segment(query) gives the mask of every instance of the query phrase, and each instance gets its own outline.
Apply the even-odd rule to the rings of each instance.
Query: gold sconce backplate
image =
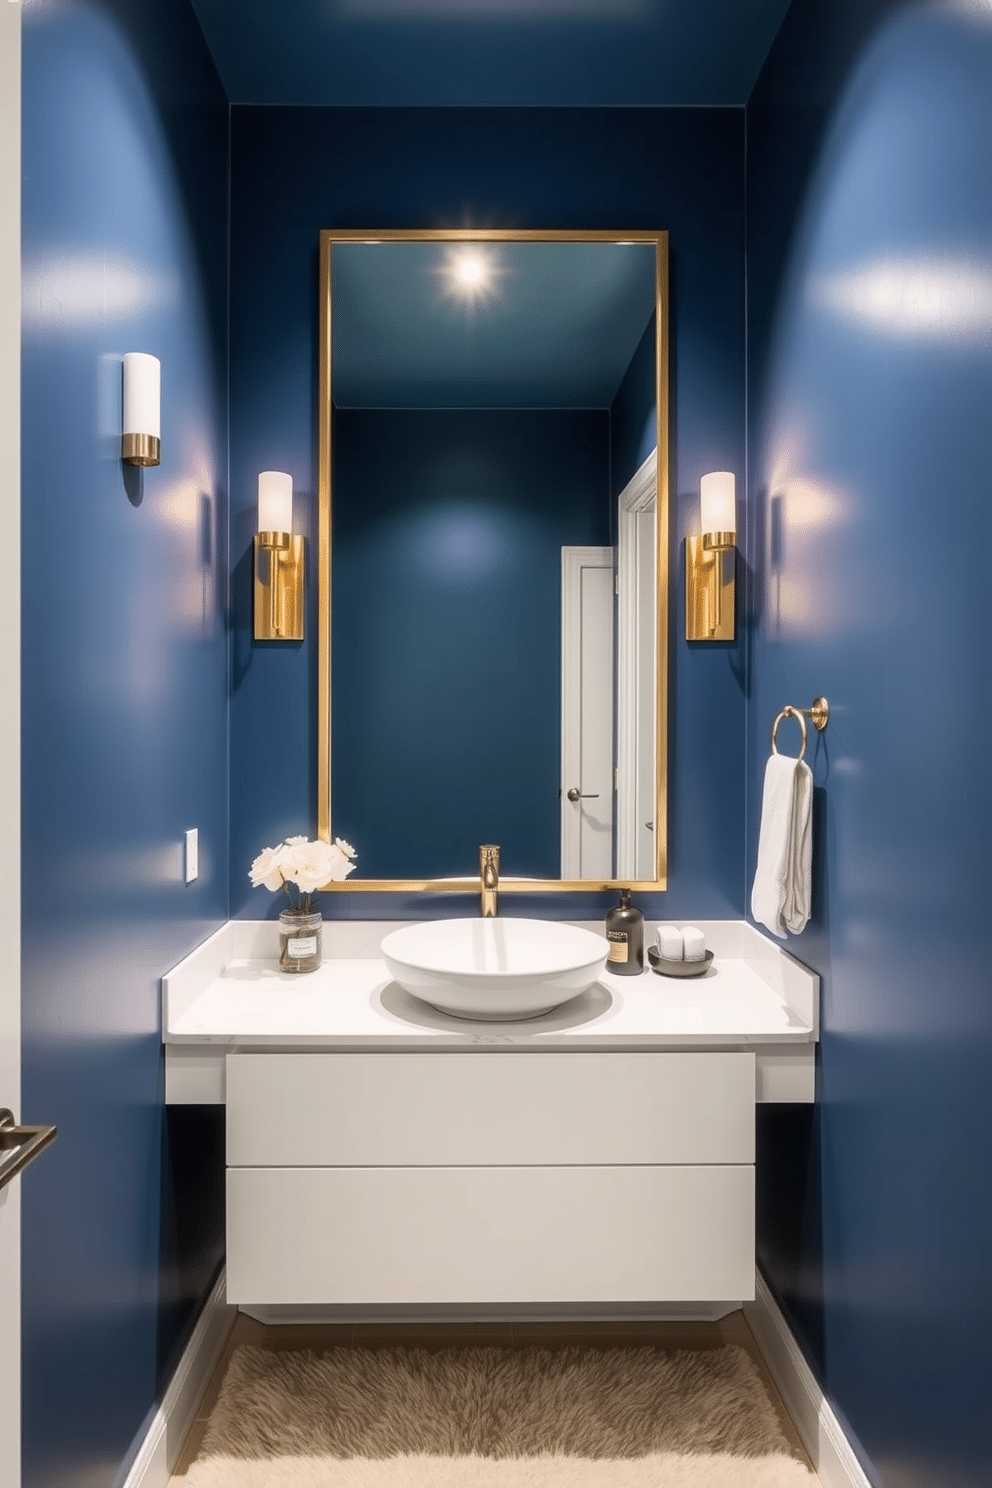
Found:
[[[690,641],[732,641],[735,637],[735,570],[736,560],[735,533],[722,533],[686,538],[686,556],[685,615],[686,639]],[[714,538],[728,541],[716,546]]]
[[[265,532],[256,534],[254,541],[254,639],[259,640],[303,640],[305,631],[304,602],[304,537],[300,534]]]

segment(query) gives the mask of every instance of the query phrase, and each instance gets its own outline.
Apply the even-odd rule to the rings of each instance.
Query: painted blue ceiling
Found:
[[[243,104],[393,106],[744,106],[790,0],[191,0],[231,102]]]
[[[655,250],[652,244],[513,242],[336,243],[332,251],[332,397],[340,408],[609,408],[651,318],[655,300]],[[454,270],[466,253],[483,265],[483,283],[467,290]]]

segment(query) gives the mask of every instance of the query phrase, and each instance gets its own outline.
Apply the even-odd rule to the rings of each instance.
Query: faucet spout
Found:
[[[498,915],[498,896],[500,849],[498,845],[480,845],[479,855],[481,891],[480,896],[480,916],[485,917],[494,917]]]

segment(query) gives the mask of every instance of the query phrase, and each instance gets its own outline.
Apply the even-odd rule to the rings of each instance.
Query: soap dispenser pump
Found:
[[[606,969],[612,973],[622,975],[637,975],[642,972],[644,963],[644,922],[642,913],[630,905],[630,889],[621,889],[621,904],[613,908],[606,914],[605,931],[609,949]]]

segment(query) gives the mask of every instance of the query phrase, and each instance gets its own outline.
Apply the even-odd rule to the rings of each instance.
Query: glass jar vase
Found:
[[[318,913],[307,913],[284,909],[279,916],[279,964],[281,971],[295,973],[313,972],[320,966],[322,957],[322,915]]]

